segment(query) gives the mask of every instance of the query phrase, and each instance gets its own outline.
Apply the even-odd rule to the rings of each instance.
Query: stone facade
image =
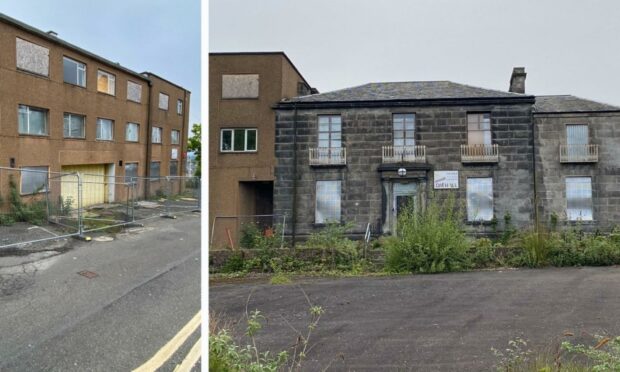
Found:
[[[610,230],[620,221],[620,149],[619,145],[620,131],[620,113],[608,112],[598,113],[581,113],[535,114],[537,162],[536,173],[538,188],[538,203],[541,221],[549,223],[552,214],[556,213],[560,226],[575,224],[567,221],[566,208],[567,204],[565,179],[572,176],[591,177],[592,193],[593,220],[580,222],[584,229],[593,229]],[[598,161],[586,163],[560,163],[560,145],[566,145],[567,138],[566,131],[566,124],[587,124],[589,134],[589,144],[598,145]]]
[[[322,180],[341,180],[341,220],[355,223],[353,234],[362,235],[370,222],[374,234],[390,233],[391,185],[395,183],[416,183],[418,196],[423,202],[434,195],[441,198],[454,191],[459,202],[465,203],[467,177],[491,177],[493,181],[493,212],[499,223],[497,227],[501,231],[504,214],[509,213],[516,226],[528,226],[533,218],[533,160],[532,103],[509,103],[498,99],[494,102],[481,105],[471,104],[430,105],[420,106],[415,103],[390,107],[322,108],[299,108],[295,110],[281,105],[276,111],[276,158],[274,194],[274,213],[292,216],[295,208],[295,235],[303,237],[320,227],[315,221],[316,182]],[[426,146],[426,163],[382,164],[382,147],[392,145],[392,114],[415,113],[415,145]],[[342,123],[342,145],[346,150],[346,166],[312,167],[309,163],[309,149],[318,146],[318,114],[340,115]],[[461,162],[460,146],[467,143],[467,113],[490,113],[492,141],[499,149],[499,161],[495,163],[469,164]],[[437,170],[459,171],[459,188],[455,190],[433,190],[433,172]],[[469,227],[476,232],[490,232],[492,227],[488,222]],[[402,166],[407,170],[407,176],[399,177],[395,171]],[[287,224],[286,234],[293,233],[291,225]]]

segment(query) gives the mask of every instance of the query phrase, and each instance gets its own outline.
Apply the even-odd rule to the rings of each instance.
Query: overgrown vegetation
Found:
[[[415,203],[409,203],[399,215],[396,235],[386,240],[385,244],[386,260],[386,269],[395,272],[414,272],[431,273],[462,270],[468,268],[469,264],[467,255],[468,245],[463,226],[463,212],[456,202],[455,196],[451,194],[448,198],[441,202],[433,198],[425,208],[415,208]]]
[[[537,352],[530,349],[526,340],[519,338],[509,341],[508,347],[500,351],[494,348],[491,349],[498,360],[496,367],[498,372],[583,372],[587,371],[604,372],[615,372],[620,371],[620,336],[612,338],[596,335],[593,344],[586,346],[582,344],[574,344],[568,341],[564,341],[553,347],[548,347]]]
[[[47,219],[47,210],[45,200],[38,200],[36,194],[40,193],[43,187],[42,187],[29,197],[33,199],[27,203],[22,201],[22,197],[19,192],[18,187],[12,175],[9,178],[9,193],[8,197],[9,207],[9,214],[0,214],[0,225],[10,225],[16,222],[25,222],[37,225],[44,224]],[[0,199],[0,206],[2,203],[2,199]]]
[[[324,312],[323,308],[312,304],[305,292],[301,290],[308,303],[308,309],[309,323],[303,331],[295,328],[287,321],[288,326],[296,333],[297,337],[290,351],[284,350],[273,356],[268,351],[260,353],[256,341],[256,335],[261,331],[265,318],[258,309],[248,313],[249,296],[246,305],[246,328],[245,333],[248,343],[243,347],[231,336],[230,325],[221,324],[218,318],[210,313],[209,358],[209,371],[224,372],[272,372],[284,370],[291,371],[300,371],[310,349],[309,342],[312,334],[317,327],[320,319]]]

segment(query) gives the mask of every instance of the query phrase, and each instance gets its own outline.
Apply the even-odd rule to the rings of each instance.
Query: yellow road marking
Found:
[[[173,372],[189,372],[198,361],[201,355],[201,338],[199,338],[180,365],[177,365]]]
[[[148,361],[139,367],[133,370],[133,372],[149,372],[157,370],[160,367],[176,352],[192,333],[200,326],[201,320],[201,312],[199,311],[183,328]]]

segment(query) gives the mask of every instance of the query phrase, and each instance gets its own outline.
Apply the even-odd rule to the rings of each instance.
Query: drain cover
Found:
[[[85,270],[83,271],[78,272],[78,274],[83,276],[89,279],[95,278],[99,275],[94,272]]]

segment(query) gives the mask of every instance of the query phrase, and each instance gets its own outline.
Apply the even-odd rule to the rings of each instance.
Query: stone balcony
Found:
[[[499,160],[499,148],[497,144],[491,145],[461,145],[461,163],[497,163]]]
[[[560,163],[594,163],[598,162],[598,145],[588,144],[590,145],[560,145]]]
[[[312,166],[341,166],[346,165],[346,148],[338,148],[319,147],[315,148],[309,148],[309,164]]]
[[[382,163],[426,163],[426,152],[425,146],[382,146]]]

